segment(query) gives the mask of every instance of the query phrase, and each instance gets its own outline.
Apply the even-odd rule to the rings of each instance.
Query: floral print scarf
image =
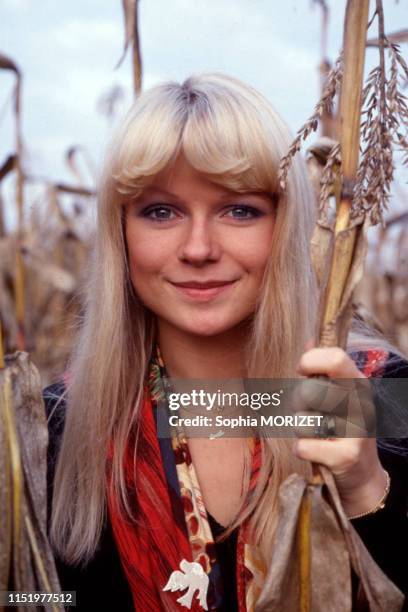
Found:
[[[158,349],[150,364],[148,382],[142,407],[139,432],[133,431],[129,439],[124,459],[124,467],[127,489],[134,514],[134,521],[124,520],[112,489],[108,495],[108,510],[113,532],[128,581],[130,585],[136,610],[154,612],[189,609],[195,612],[223,609],[223,587],[214,539],[198,481],[184,434],[172,432],[166,437],[157,437],[157,422],[165,395],[166,375],[163,362]],[[263,581],[265,570],[254,548],[246,540],[246,524],[238,528],[236,574],[239,612],[252,612]],[[171,576],[178,571],[182,580],[183,570],[179,567],[183,561],[199,563],[208,579],[205,599],[200,602],[198,590],[192,597],[190,607],[181,588],[164,590]],[[252,441],[252,475],[249,488],[254,488],[260,464],[261,448],[259,441]],[[137,436],[136,461],[133,455]]]

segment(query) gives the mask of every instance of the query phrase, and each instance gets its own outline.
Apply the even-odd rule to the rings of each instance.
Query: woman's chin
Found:
[[[241,317],[236,315],[242,314],[235,312],[215,313],[193,313],[177,312],[178,316],[174,316],[174,312],[167,317],[162,313],[156,313],[159,322],[159,326],[177,335],[184,334],[191,336],[206,338],[221,336],[225,334],[242,334],[243,327],[247,328],[247,324],[251,317],[251,313],[243,312]]]
[[[184,325],[180,326],[180,330],[195,336],[199,336],[207,338],[219,336],[231,332],[235,329],[239,329],[241,321],[200,321],[191,320],[187,325],[183,321]]]

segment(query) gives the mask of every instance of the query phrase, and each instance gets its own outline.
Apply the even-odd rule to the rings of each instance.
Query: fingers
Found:
[[[301,375],[310,376],[319,374],[334,378],[364,378],[351,358],[340,347],[333,347],[331,348],[313,348],[304,353],[301,358],[298,365],[298,371]]]
[[[298,438],[309,438],[322,439],[320,438],[330,439],[334,437],[344,437],[346,429],[345,422],[340,420],[333,416],[329,415],[324,415],[308,410],[310,411],[301,411],[296,413],[298,423],[302,423],[301,417],[308,417],[312,416],[316,425],[312,427],[306,425],[298,425],[294,428],[295,434]]]
[[[303,460],[326,466],[333,473],[341,500],[346,513],[351,516],[365,512],[373,507],[377,503],[384,491],[384,480],[385,474],[378,455],[376,439],[351,439],[319,440],[303,438],[295,441],[293,448],[295,455]]]
[[[322,416],[318,431],[301,429],[296,433],[300,437],[314,437],[367,437],[376,435],[376,411],[372,396],[369,380],[363,377],[362,379],[342,379],[312,378],[297,381],[295,389],[290,399],[292,410],[298,414],[312,414]]]
[[[322,415],[334,415],[336,422],[336,436],[363,437],[375,435],[376,422],[375,417],[375,407],[372,401],[371,386],[368,380],[358,369],[350,357],[339,346],[330,348],[313,348],[302,355],[298,367],[298,372],[308,378],[298,383],[294,395],[293,408],[298,412],[310,410]]]
[[[333,412],[334,408],[346,397],[350,389],[350,384],[346,385],[345,389],[340,385],[326,377],[313,377],[302,380],[296,381],[295,390],[293,396],[294,405],[299,410],[313,410],[323,414]]]
[[[320,407],[324,401],[328,388],[328,379],[315,377],[316,378],[307,378],[296,383],[294,394],[294,400],[298,403],[299,407],[305,408],[308,407],[310,408],[318,406]]]
[[[301,438],[295,441],[293,447],[294,454],[299,458],[308,461],[324,465],[333,471],[334,474],[350,471],[359,461],[363,450],[364,441],[356,438],[350,439],[346,439],[342,438],[326,440]]]
[[[346,352],[338,347],[324,348],[308,348],[299,361],[298,371],[301,376],[311,377],[301,383],[295,395],[294,410],[303,413],[313,413],[322,415],[322,423],[317,432],[300,429],[296,432],[300,437],[294,442],[293,449],[295,455],[302,460],[323,465],[330,469],[335,476],[340,495],[345,497],[357,507],[356,502],[361,503],[364,483],[372,483],[374,475],[381,472],[376,443],[375,434],[375,407],[372,400],[371,385]],[[324,439],[315,438],[316,434],[331,436]]]

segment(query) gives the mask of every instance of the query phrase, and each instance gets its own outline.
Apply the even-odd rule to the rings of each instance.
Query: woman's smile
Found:
[[[211,281],[205,282],[189,281],[181,283],[171,282],[169,283],[184,295],[191,299],[199,301],[208,301],[223,293],[227,290],[233,287],[237,280],[233,280],[231,281]]]

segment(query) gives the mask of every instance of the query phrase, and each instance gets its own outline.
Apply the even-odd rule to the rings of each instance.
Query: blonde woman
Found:
[[[405,361],[390,356],[384,343],[354,334],[354,360],[341,349],[312,348],[316,319],[316,291],[308,247],[315,219],[315,207],[302,160],[296,159],[284,194],[277,181],[278,162],[290,145],[290,134],[281,119],[259,93],[235,79],[215,74],[191,77],[184,84],[165,83],[139,96],[109,150],[99,189],[97,232],[83,321],[65,385],[50,388],[46,394],[50,428],[50,536],[58,558],[62,587],[77,591],[78,608],[146,611],[173,610],[253,610],[274,544],[278,487],[292,472],[307,473],[311,460],[332,469],[347,516],[366,515],[354,521],[379,564],[404,589],[407,571],[397,563],[392,548],[407,534],[406,499],[397,490],[406,474],[405,458],[382,449],[379,453],[375,439],[269,439],[248,442],[248,438],[158,438],[156,409],[167,378],[194,379],[290,378],[320,374],[338,378],[356,378],[374,374],[408,375]],[[185,590],[193,579],[204,588],[192,594]],[[385,501],[389,483],[392,491]]]

